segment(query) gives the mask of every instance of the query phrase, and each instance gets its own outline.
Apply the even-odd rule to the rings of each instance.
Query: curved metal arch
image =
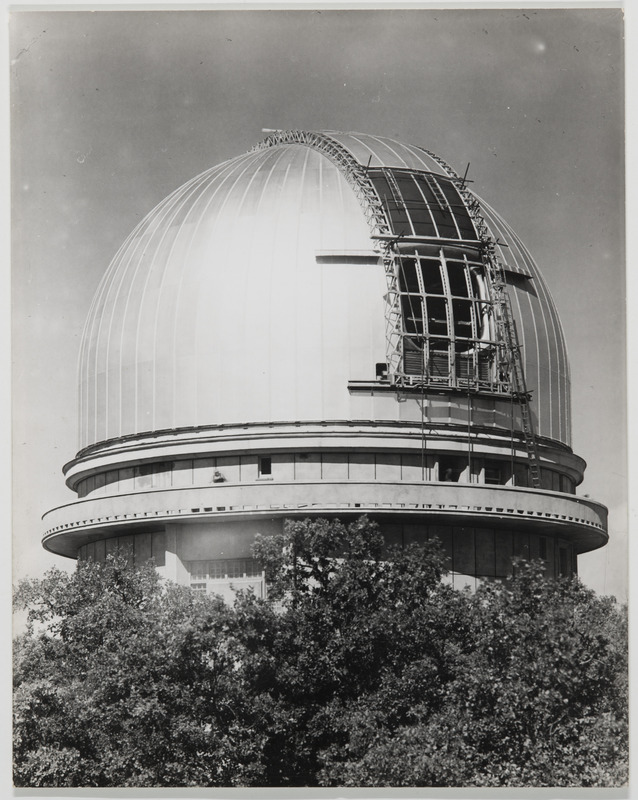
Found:
[[[390,220],[364,166],[354,158],[350,152],[327,134],[294,130],[280,130],[274,132],[252,149],[257,151],[284,144],[301,144],[315,149],[330,159],[342,173],[356,195],[371,231],[375,248],[382,258],[387,282],[386,305],[386,352],[389,374],[395,382],[401,383],[399,376],[403,373],[402,323],[398,278],[399,256],[395,243],[391,238],[383,241],[378,237],[392,235]],[[447,162],[429,150],[418,147],[439,165],[447,177],[455,184],[475,226],[492,296],[492,303],[496,313],[496,322],[502,343],[502,364],[510,374],[520,404],[533,486],[540,487],[539,459],[518,339],[504,276],[504,268],[496,252],[496,243],[483,217],[478,199],[468,190],[464,181]]]
[[[358,162],[346,148],[326,134],[320,133],[295,130],[282,130],[274,132],[253,148],[252,151],[257,151],[282,144],[302,144],[318,151],[329,158],[339,169],[353,189],[362,208],[373,235],[384,235],[391,234],[391,228],[384,209],[365,167]]]
[[[280,130],[274,132],[253,148],[251,152],[263,150],[282,144],[302,144],[318,151],[331,160],[343,175],[355,194],[370,229],[375,251],[379,253],[383,263],[387,287],[385,298],[386,355],[390,377],[401,374],[403,357],[402,346],[402,320],[399,302],[398,267],[398,257],[394,241],[385,237],[392,236],[391,224],[380,198],[367,172],[367,168],[354,158],[346,148],[327,134],[295,130]]]
[[[418,147],[435,161],[455,184],[474,223],[481,245],[482,259],[489,278],[488,283],[493,299],[497,325],[503,345],[502,363],[510,374],[520,406],[532,481],[534,488],[540,488],[541,484],[539,458],[532,416],[529,407],[529,400],[517,331],[511,308],[511,302],[505,281],[504,266],[496,251],[496,243],[483,216],[479,201],[467,187],[464,180],[443,159],[423,147]]]

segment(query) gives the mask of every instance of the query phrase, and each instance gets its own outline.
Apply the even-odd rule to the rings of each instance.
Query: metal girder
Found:
[[[482,214],[480,204],[475,195],[467,189],[465,181],[444,160],[425,148],[419,148],[437,163],[455,184],[468,210],[480,241],[482,258],[488,277],[488,284],[493,304],[498,335],[502,343],[500,361],[509,374],[514,390],[514,397],[519,401],[533,488],[540,488],[541,484],[539,459],[535,433],[529,403],[529,394],[527,390],[520,346],[511,307],[511,302],[505,280],[505,266],[500,260],[496,252],[496,244]]]
[[[402,371],[402,323],[399,299],[398,276],[398,259],[394,238],[387,238],[392,236],[391,225],[380,198],[367,172],[367,167],[358,162],[346,148],[326,134],[293,130],[282,130],[274,132],[253,148],[253,152],[284,144],[302,144],[320,152],[332,161],[338,168],[355,193],[371,232],[374,249],[382,259],[386,279],[385,312],[386,355],[388,365],[388,375],[397,377]]]
[[[301,144],[321,152],[336,165],[354,191],[370,228],[375,250],[382,257],[387,287],[385,298],[386,348],[389,375],[395,384],[402,385],[408,381],[403,368],[403,334],[398,275],[400,256],[388,214],[368,174],[368,168],[355,159],[347,149],[327,134],[294,130],[279,130],[273,132],[252,149],[257,151],[284,144]],[[438,164],[460,193],[475,228],[480,246],[481,256],[488,278],[487,284],[494,313],[499,342],[500,365],[509,375],[514,394],[520,405],[533,486],[540,487],[539,460],[519,344],[509,296],[506,286],[503,266],[496,253],[496,245],[482,214],[479,201],[467,188],[466,183],[443,159],[425,148],[419,148]],[[434,197],[441,206],[444,199],[437,185]]]

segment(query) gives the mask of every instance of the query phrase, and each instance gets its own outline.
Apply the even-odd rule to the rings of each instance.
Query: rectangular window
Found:
[[[514,466],[514,485],[524,487],[529,487],[529,470],[527,465],[516,463]]]
[[[447,316],[447,306],[445,298],[433,297],[427,297],[427,327],[430,335],[437,336],[442,336],[446,337],[448,335]]]
[[[454,322],[454,330],[455,338],[463,340],[468,340],[476,337],[473,324],[472,303],[469,301],[458,299],[453,299],[452,302]],[[466,346],[469,347],[470,343],[466,341]]]
[[[204,561],[196,561],[186,562],[185,566],[189,570],[191,581],[191,587],[195,583],[203,583],[207,580],[247,577],[253,577],[261,575],[261,568],[259,563],[255,559],[249,558],[243,559],[231,559]]]
[[[499,485],[503,483],[501,466],[498,462],[492,461],[485,461],[485,484]]]
[[[404,331],[410,334],[423,334],[423,310],[421,296],[413,295],[401,295],[401,306]]]
[[[395,173],[395,179],[407,211],[410,217],[413,229],[416,236],[420,236],[429,237],[436,236],[436,232],[428,206],[422,194],[419,190],[413,176],[405,174],[403,175]]]
[[[547,560],[547,539],[544,537],[539,537],[539,557],[544,560]]]
[[[402,258],[400,264],[399,283],[401,292],[418,294],[420,291],[417,274],[416,264],[416,260],[412,258]]]
[[[272,461],[271,457],[259,457],[259,477],[272,475]]]
[[[439,461],[439,480],[445,482],[458,482],[462,472],[467,464],[468,462],[458,457],[442,457]]]
[[[544,469],[540,469],[541,479],[541,489],[552,491],[552,474],[550,470]]]
[[[442,295],[445,293],[441,274],[439,258],[423,258],[420,260],[421,276],[423,283],[423,287],[426,294]]]
[[[439,176],[437,181],[450,206],[461,235],[462,239],[476,239],[476,233],[472,221],[456,187],[450,181]]]
[[[447,272],[451,295],[458,297],[470,297],[469,292],[466,275],[465,264],[461,262],[447,260]]]
[[[568,552],[567,548],[561,547],[559,550],[559,565],[560,575],[568,578],[570,574],[569,565]]]

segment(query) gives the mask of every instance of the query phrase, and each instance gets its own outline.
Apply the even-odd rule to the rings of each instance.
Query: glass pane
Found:
[[[415,259],[409,259],[404,258],[400,259],[399,282],[400,290],[403,292],[419,293],[420,291],[417,275],[416,264]]]
[[[422,301],[419,296],[411,295],[401,295],[401,306],[404,331],[410,333],[423,334],[423,320]]]
[[[457,457],[449,457],[441,456],[439,463],[439,480],[446,482],[458,482],[460,476],[467,463],[464,459]]]
[[[463,239],[477,239],[476,234],[469,214],[455,186],[449,180],[439,177],[435,179],[449,203],[457,225]]]
[[[441,272],[440,261],[432,259],[421,259],[420,264],[425,293],[428,294],[444,294],[444,290]]]
[[[485,484],[502,484],[502,475],[501,464],[497,461],[485,461]]]
[[[381,173],[377,173],[369,172],[369,175],[387,213],[389,217],[392,230],[394,234],[412,235],[412,230],[407,215],[402,203],[396,196],[396,194],[385,176]]]
[[[412,222],[415,234],[421,236],[435,236],[436,232],[429,209],[422,194],[418,189],[413,176],[406,174],[403,175],[395,173],[395,177],[405,204]]]
[[[427,297],[427,316],[428,332],[433,335],[440,336],[446,336],[448,332],[446,306],[446,301],[444,298],[432,297]]]
[[[451,261],[447,261],[447,267],[448,279],[450,287],[450,291],[453,296],[469,297],[468,284],[467,285],[465,265],[462,263]]]
[[[456,299],[452,301],[454,321],[454,325],[455,337],[472,338],[473,334],[472,315],[472,305],[471,301],[459,300]]]

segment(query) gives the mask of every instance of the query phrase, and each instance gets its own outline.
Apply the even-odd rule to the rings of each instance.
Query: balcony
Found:
[[[166,524],[205,519],[214,525],[225,521],[266,517],[338,516],[368,514],[372,516],[401,517],[415,522],[425,518],[432,523],[526,529],[548,534],[557,533],[571,540],[577,552],[586,552],[607,542],[607,509],[595,501],[577,496],[542,490],[480,484],[413,482],[354,481],[294,482],[257,482],[244,484],[223,483],[201,487],[179,488],[114,495],[82,500],[53,509],[44,516],[46,527],[42,544],[50,551],[73,557],[79,546],[93,540],[136,530],[162,529]]]

